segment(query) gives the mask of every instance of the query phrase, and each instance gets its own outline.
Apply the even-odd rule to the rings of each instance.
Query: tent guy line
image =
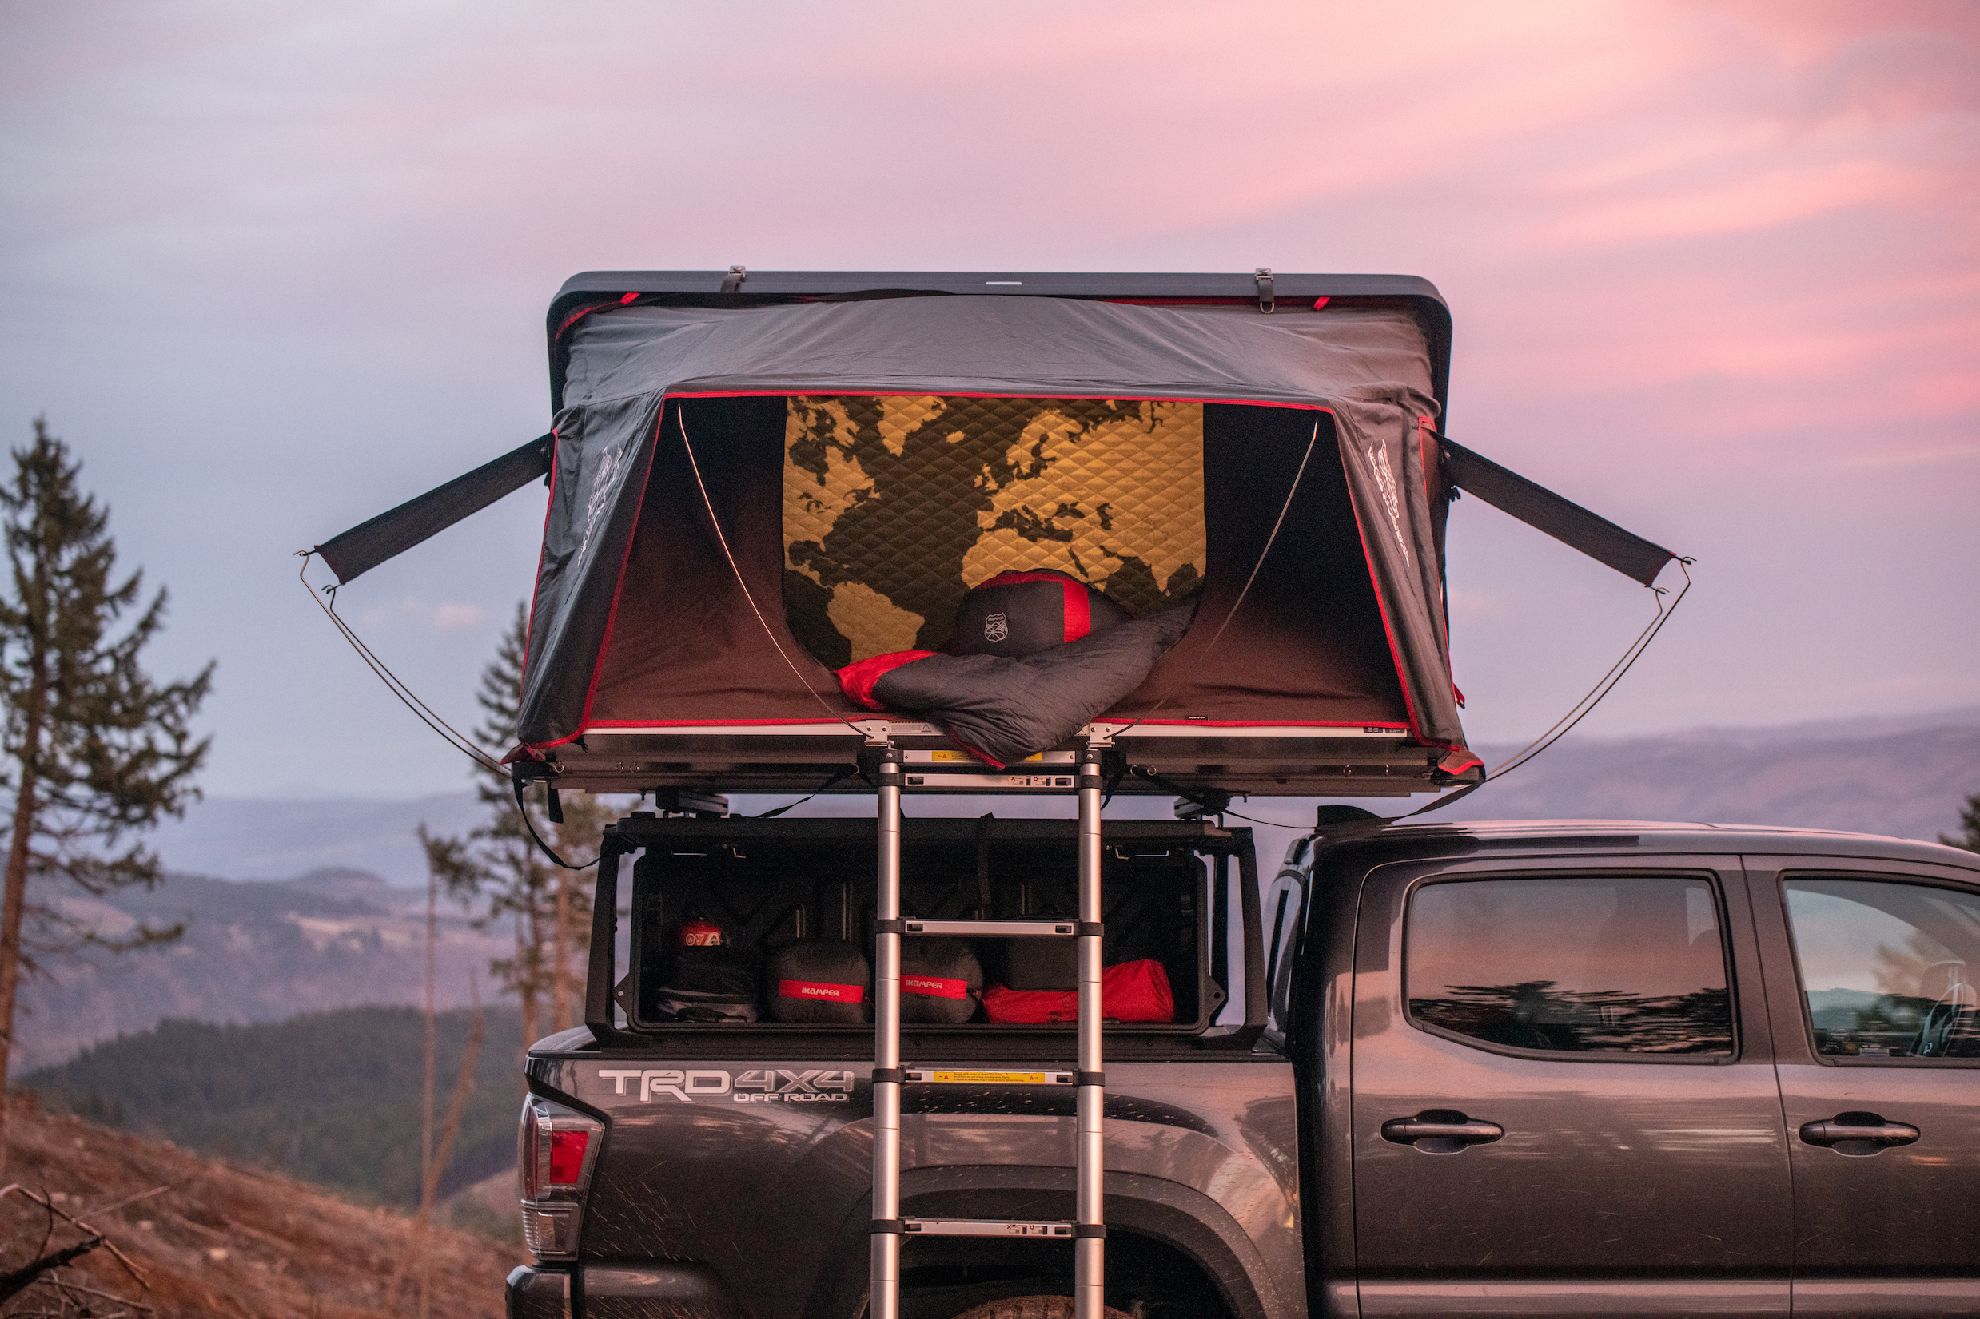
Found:
[[[319,550],[297,551],[300,561],[298,578],[311,600],[365,664],[390,692],[441,739],[483,768],[499,776],[507,777],[509,772],[495,756],[481,748],[469,737],[458,730],[411,689],[354,630],[335,608],[338,585],[334,584],[318,589],[311,585],[306,575],[310,560],[320,554]]]

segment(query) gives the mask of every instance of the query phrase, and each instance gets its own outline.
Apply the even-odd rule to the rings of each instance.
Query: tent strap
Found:
[[[516,806],[529,837],[541,853],[556,866],[566,870],[580,872],[598,866],[603,851],[589,862],[579,864],[571,862],[555,851],[539,832],[525,799],[526,779],[521,773],[511,773],[511,778]],[[546,785],[546,791],[553,806],[556,800],[554,785]]]

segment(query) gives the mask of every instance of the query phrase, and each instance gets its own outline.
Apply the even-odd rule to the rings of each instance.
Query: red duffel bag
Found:
[[[1174,997],[1163,965],[1155,959],[1141,959],[1104,968],[1102,975],[1102,1017],[1124,1023],[1167,1023],[1174,1020]],[[999,985],[986,988],[981,999],[987,1021],[1010,1024],[1038,1024],[1074,1022],[1077,1018],[1078,994],[1073,990],[1018,990]]]

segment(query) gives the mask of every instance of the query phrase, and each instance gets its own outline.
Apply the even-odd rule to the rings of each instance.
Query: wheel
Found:
[[[1073,1319],[1073,1301],[1068,1297],[1039,1295],[1003,1299],[975,1306],[955,1316],[954,1319]],[[1126,1312],[1107,1306],[1104,1311],[1106,1319],[1133,1319]]]

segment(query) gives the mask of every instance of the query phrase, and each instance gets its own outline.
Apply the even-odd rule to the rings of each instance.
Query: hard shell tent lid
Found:
[[[1450,492],[1439,434],[1450,334],[1442,302],[1424,281],[1391,277],[732,275],[580,275],[553,302],[551,488],[524,681],[519,766],[585,788],[639,788],[719,782],[734,788],[812,788],[879,734],[944,757],[933,728],[876,720],[840,696],[831,668],[895,641],[935,644],[961,592],[999,568],[1062,568],[1147,604],[1195,594],[1196,624],[1131,698],[1088,731],[1170,782],[1289,793],[1410,793],[1471,773],[1450,679],[1443,599],[1443,528]],[[396,550],[431,508],[417,500],[322,547],[343,580]],[[529,446],[435,493],[452,519],[488,501],[534,451]],[[1538,488],[1477,459],[1504,500]],[[1560,501],[1594,527],[1591,542],[1646,544]],[[1590,528],[1569,520],[1546,528],[1571,541]]]

